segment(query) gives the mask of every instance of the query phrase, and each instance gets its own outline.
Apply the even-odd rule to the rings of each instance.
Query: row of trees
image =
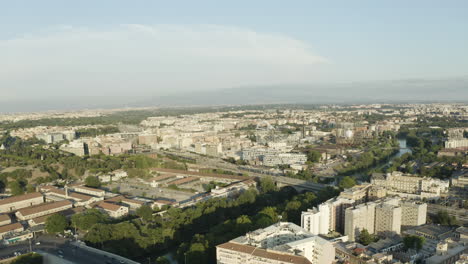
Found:
[[[365,151],[361,154],[357,156],[350,155],[348,158],[348,162],[347,166],[342,168],[338,171],[340,175],[352,175],[352,174],[365,172],[387,160],[398,151],[398,147],[399,145],[394,133],[390,132],[385,132],[383,135],[366,143],[363,147]]]
[[[169,208],[163,216],[152,215],[151,208],[142,207],[137,213],[141,218],[117,223],[113,223],[88,212],[74,216],[72,220],[72,226],[86,232],[85,240],[97,247],[136,259],[142,256],[136,253],[144,253],[145,257],[158,257],[174,249],[179,259],[187,257],[188,263],[209,263],[213,262],[214,246],[227,241],[246,232],[261,227],[265,227],[280,220],[300,223],[300,212],[330,197],[337,195],[337,190],[330,188],[320,193],[317,197],[311,193],[297,195],[292,188],[278,190],[271,179],[266,178],[259,183],[260,193],[255,189],[248,190],[239,195],[237,199],[213,199],[196,204],[194,207],[182,209],[178,208]]]

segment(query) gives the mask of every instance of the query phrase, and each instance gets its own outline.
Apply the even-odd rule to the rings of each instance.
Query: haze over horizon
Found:
[[[298,1],[288,5],[280,1],[241,1],[220,4],[215,1],[178,2],[142,1],[137,3],[124,1],[94,1],[66,2],[46,0],[42,1],[11,1],[0,4],[0,70],[1,112],[99,107],[167,105],[190,104],[277,103],[388,101],[468,101],[468,89],[468,36],[466,32],[468,3],[464,1],[397,1],[377,3],[373,1],[363,1],[358,3],[320,3],[316,1]]]

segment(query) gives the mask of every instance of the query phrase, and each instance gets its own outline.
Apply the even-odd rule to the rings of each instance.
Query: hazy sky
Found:
[[[250,0],[222,1],[218,0],[156,1],[83,0],[75,1],[56,0],[0,1],[0,90],[2,94],[0,101],[37,100],[44,98],[55,98],[81,96],[143,96],[257,85],[320,83],[417,78],[433,79],[468,76],[468,1],[432,1],[428,0],[376,1],[296,1]]]

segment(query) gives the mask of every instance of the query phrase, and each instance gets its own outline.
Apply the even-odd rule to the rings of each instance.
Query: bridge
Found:
[[[327,187],[327,185],[323,184],[316,183],[310,182],[304,180],[293,178],[282,176],[272,176],[272,178],[275,182],[277,187],[284,187],[289,186],[295,189],[299,192],[306,191],[314,192],[316,193],[323,189]]]

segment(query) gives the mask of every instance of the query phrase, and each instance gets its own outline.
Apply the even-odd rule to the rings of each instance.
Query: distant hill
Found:
[[[458,102],[463,103],[468,102],[468,77],[442,79],[441,80],[417,79],[390,81],[361,82],[337,84],[320,84],[284,85],[245,87],[207,91],[200,91],[176,93],[157,96],[145,95],[138,97],[94,97],[88,96],[69,98],[55,98],[47,101],[7,102],[0,103],[0,112],[28,112],[33,111],[82,109],[136,107],[161,106],[196,106],[219,105],[276,104],[290,104],[299,103],[303,104],[352,103],[416,103],[439,102]]]
[[[335,84],[281,85],[257,87],[247,87],[227,89],[215,91],[209,91],[188,93],[177,95],[156,97],[139,103],[146,104],[154,103],[164,105],[211,105],[234,104],[258,104],[281,103],[388,103],[415,102],[468,102],[468,78],[459,78],[461,79],[439,80],[410,80]]]

